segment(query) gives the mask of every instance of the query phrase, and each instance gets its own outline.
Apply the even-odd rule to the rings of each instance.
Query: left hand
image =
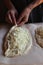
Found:
[[[18,21],[17,19],[17,24],[21,26],[22,25],[26,23],[27,22],[28,22],[29,15],[30,13],[30,9],[26,8],[24,10],[20,15]]]

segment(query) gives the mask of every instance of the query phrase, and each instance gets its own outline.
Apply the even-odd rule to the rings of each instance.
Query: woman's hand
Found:
[[[17,21],[17,24],[21,26],[22,25],[26,23],[27,22],[28,22],[29,15],[30,13],[30,9],[27,8],[26,7],[20,15]]]
[[[22,25],[26,23],[27,22],[28,22],[29,17],[30,13],[33,9],[34,8],[41,4],[43,1],[43,0],[36,0],[28,6],[26,6],[28,7],[24,9],[24,10],[20,15],[17,21],[18,25]]]
[[[18,13],[15,9],[12,9],[8,11],[6,15],[6,17],[5,17],[7,22],[12,24],[16,24],[16,17]]]

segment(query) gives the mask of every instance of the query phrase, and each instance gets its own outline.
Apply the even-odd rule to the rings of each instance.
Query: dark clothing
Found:
[[[3,23],[5,22],[5,15],[8,10],[4,4],[4,0],[0,0],[0,23],[4,22]]]
[[[35,8],[31,11],[28,23],[29,23],[42,22],[43,22],[43,3],[41,4],[37,7]],[[28,5],[34,1],[35,0],[11,0],[13,4],[20,14],[22,12],[24,8],[28,6]],[[5,17],[5,15],[8,10],[4,4],[5,3],[1,0],[0,1],[0,6],[1,10],[0,15],[0,21],[3,21]]]
[[[38,22],[43,22],[43,3],[41,4],[37,7],[32,10],[30,14],[29,21],[30,23],[30,21],[35,23]]]
[[[20,14],[21,11],[23,11],[23,9],[29,5],[29,4],[33,2],[33,0],[11,0],[13,4]]]

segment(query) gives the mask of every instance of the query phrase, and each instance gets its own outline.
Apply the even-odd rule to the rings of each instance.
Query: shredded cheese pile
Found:
[[[5,43],[8,43],[8,48],[5,52],[5,56],[13,56],[20,55],[24,54],[26,49],[28,46],[29,44],[30,46],[31,38],[29,32],[26,28],[22,27],[14,27],[16,28],[13,27],[9,32],[6,37],[6,39]],[[14,29],[13,30],[13,28],[14,28]]]

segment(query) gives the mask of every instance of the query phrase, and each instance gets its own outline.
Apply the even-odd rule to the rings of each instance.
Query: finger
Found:
[[[18,26],[21,26],[25,24],[24,21],[20,23],[19,22]]]
[[[12,23],[12,20],[10,14],[7,14],[6,16],[6,20],[8,23]]]
[[[26,17],[22,20],[24,21],[20,21],[22,22],[18,24],[20,26],[25,24],[28,20]]]
[[[15,18],[14,14],[10,13],[12,20],[13,24],[16,24],[16,16]]]
[[[14,21],[15,25],[17,24],[15,15],[14,17]]]
[[[24,16],[24,14],[21,14],[19,17],[18,21],[17,19],[17,24],[19,24],[22,20]]]
[[[24,16],[21,21],[22,22],[17,23],[19,24],[23,22],[24,21],[25,23],[26,19],[26,16]]]
[[[12,22],[12,20],[10,14],[8,16],[9,22],[13,23]]]

